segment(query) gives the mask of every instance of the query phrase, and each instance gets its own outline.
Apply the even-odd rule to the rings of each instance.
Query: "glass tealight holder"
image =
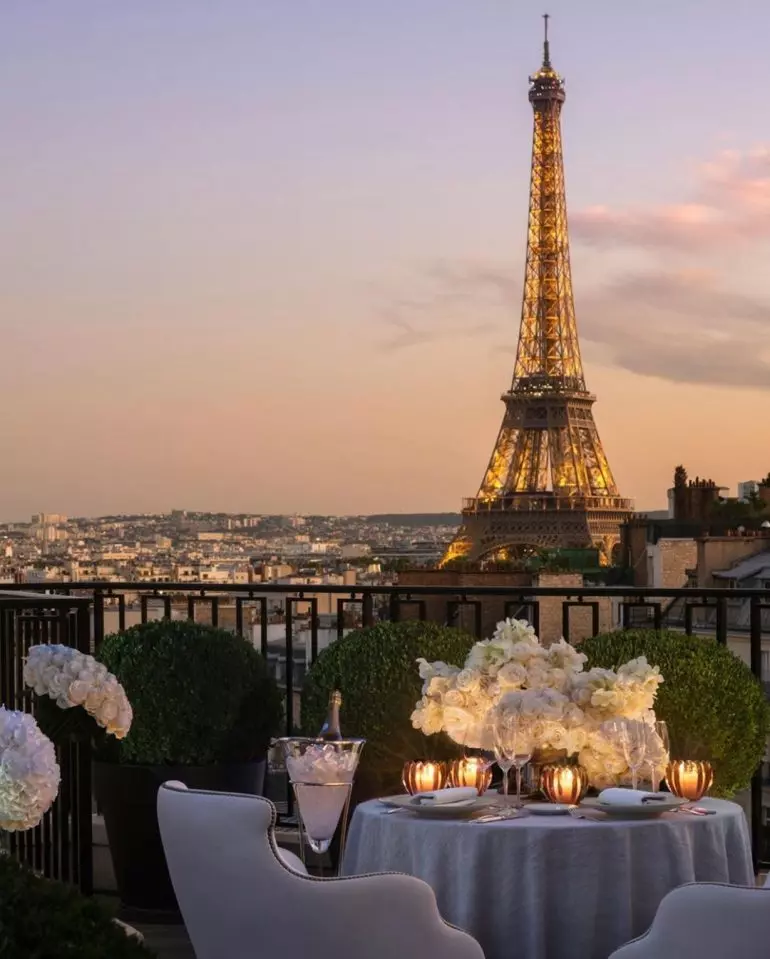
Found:
[[[713,769],[710,763],[705,761],[677,760],[669,763],[666,769],[665,779],[670,792],[679,798],[694,802],[700,800],[709,790],[713,783]]]
[[[586,770],[581,765],[557,764],[547,764],[541,768],[540,779],[540,785],[548,800],[553,803],[575,805],[579,803],[586,794],[589,784],[589,778]]]
[[[365,739],[347,739],[328,741],[312,738],[292,737],[279,740],[283,751],[286,768],[297,803],[301,833],[312,851],[318,854],[327,852],[334,838],[338,825],[342,819],[339,859],[341,863],[344,847],[347,816],[353,781]]]
[[[438,790],[444,788],[447,782],[447,765],[443,762],[421,761],[410,761],[405,763],[402,773],[402,783],[406,791],[412,795],[421,792]]]
[[[452,761],[449,767],[448,780],[450,787],[472,787],[476,789],[479,796],[483,795],[489,788],[492,780],[492,770],[484,760],[476,757],[467,757],[463,759]]]

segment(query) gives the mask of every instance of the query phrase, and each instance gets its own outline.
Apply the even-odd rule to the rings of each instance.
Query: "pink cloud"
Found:
[[[649,208],[620,208],[594,207],[579,211],[570,217],[570,228],[574,238],[596,246],[619,245],[653,249],[702,249],[728,242],[750,241],[770,237],[770,147],[760,146],[744,153],[726,150],[697,168],[697,178],[692,197],[686,202]]]

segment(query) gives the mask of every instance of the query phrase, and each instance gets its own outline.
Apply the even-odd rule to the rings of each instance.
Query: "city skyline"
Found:
[[[541,10],[518,11],[496,0],[474,5],[454,0],[400,0],[389,5],[314,2],[208,3],[137,0],[129,9],[82,1],[55,12],[11,2],[2,11],[0,106],[7,123],[1,161],[7,196],[0,251],[5,352],[0,434],[6,456],[0,519],[20,519],[42,508],[89,516],[182,508],[263,513],[354,514],[455,510],[476,489],[503,411],[496,397],[510,386],[519,321],[524,255],[531,120],[526,81],[540,61]],[[757,428],[770,412],[770,293],[760,265],[770,234],[770,151],[757,124],[770,71],[761,44],[770,16],[759,4],[649,3],[642,13],[595,1],[573,10],[565,1],[549,4],[553,64],[567,80],[564,144],[577,315],[588,388],[598,395],[597,422],[620,489],[642,509],[662,508],[676,463],[727,486],[766,475],[770,464]]]

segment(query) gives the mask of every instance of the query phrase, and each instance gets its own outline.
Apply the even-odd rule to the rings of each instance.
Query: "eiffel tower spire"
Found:
[[[454,559],[476,560],[491,555],[515,555],[543,547],[598,548],[602,562],[609,562],[612,549],[619,539],[619,527],[632,508],[631,502],[621,498],[601,444],[591,410],[596,398],[586,390],[573,300],[560,117],[565,98],[564,82],[551,65],[546,13],[542,67],[529,78],[529,98],[534,114],[526,263],[519,339],[511,389],[502,397],[506,411],[493,453],[476,497],[464,503],[462,526],[441,562],[442,567]]]

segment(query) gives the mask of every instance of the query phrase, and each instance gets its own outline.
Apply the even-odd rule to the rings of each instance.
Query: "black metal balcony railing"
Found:
[[[30,831],[8,833],[8,848],[12,855],[47,876],[76,884],[84,891],[91,892],[92,882],[91,752],[87,744],[67,739],[55,743],[61,778],[57,800],[38,826]],[[11,591],[0,592],[0,703],[8,708],[34,712],[33,696],[23,685],[23,661],[30,646],[45,643],[61,643],[88,652],[90,645],[90,601],[88,597],[78,598]]]
[[[253,585],[112,583],[40,583],[24,587],[30,592],[62,595],[90,610],[90,649],[97,649],[105,634],[153,618],[190,618],[228,628],[252,640],[267,658],[286,693],[286,735],[297,732],[297,692],[324,639],[332,640],[354,626],[369,626],[379,620],[430,619],[464,627],[482,639],[500,619],[509,616],[528,619],[539,634],[543,628],[571,640],[615,628],[673,628],[689,633],[711,633],[723,645],[732,637],[748,641],[752,673],[762,680],[762,639],[770,640],[770,590],[638,588],[630,587],[379,586],[260,584]],[[764,823],[761,773],[758,769],[751,788],[752,840],[756,864],[770,860],[770,826]],[[0,597],[13,588],[0,583]],[[49,594],[44,601],[49,606],[55,598]],[[286,794],[290,812],[291,793]]]

